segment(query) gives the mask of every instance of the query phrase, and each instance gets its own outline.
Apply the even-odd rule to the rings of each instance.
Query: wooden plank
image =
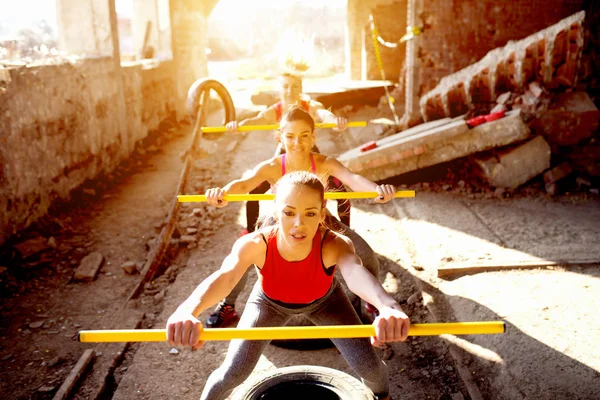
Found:
[[[53,400],[62,400],[67,399],[78,381],[81,377],[89,364],[92,360],[95,354],[94,349],[86,349],[77,363],[59,389],[53,398]]]
[[[520,269],[531,269],[544,268],[554,266],[562,266],[566,267],[573,266],[585,266],[600,265],[600,259],[586,259],[582,260],[556,260],[554,261],[534,260],[518,262],[511,264],[504,264],[492,263],[486,264],[464,265],[465,264],[449,267],[442,267],[437,269],[437,277],[446,279],[450,277],[454,277],[474,274],[484,272],[490,272],[511,270]]]
[[[79,399],[97,400],[106,398],[105,394],[113,389],[111,385],[113,373],[122,363],[122,362],[131,343],[100,343],[94,348],[97,356],[95,361],[91,369],[86,376],[75,395]],[[118,320],[110,325],[117,330],[123,327],[126,329],[136,329],[140,328],[144,315],[144,311],[127,308],[118,313]]]

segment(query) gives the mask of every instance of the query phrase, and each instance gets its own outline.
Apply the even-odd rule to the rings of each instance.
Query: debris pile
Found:
[[[442,79],[439,85],[420,99],[422,116],[426,123],[353,149],[343,154],[339,159],[349,168],[374,180],[381,180],[461,158],[468,158],[480,178],[493,188],[500,191],[513,190],[534,179],[551,195],[580,190],[597,194],[600,183],[600,137],[599,130],[600,112],[588,94],[582,81],[589,78],[588,74],[579,70],[584,44],[584,12],[580,12],[524,39],[491,51],[480,61]]]

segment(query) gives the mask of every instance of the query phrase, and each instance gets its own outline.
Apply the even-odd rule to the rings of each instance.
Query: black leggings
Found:
[[[246,228],[249,232],[253,232],[259,216],[259,201],[250,201],[246,203]],[[350,213],[351,205],[349,199],[337,199],[337,210],[340,221],[349,227],[350,225]],[[337,178],[329,177],[327,188],[330,191],[343,192],[347,191],[345,187]],[[267,192],[270,188],[270,184],[266,181],[263,182],[249,193],[252,194],[262,194]],[[283,148],[280,143],[274,155],[277,156],[284,153]],[[315,145],[313,149],[314,152],[319,152]]]

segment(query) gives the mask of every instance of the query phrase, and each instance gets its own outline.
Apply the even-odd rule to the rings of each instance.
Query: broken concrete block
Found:
[[[549,143],[564,146],[573,145],[590,136],[597,130],[600,118],[600,112],[596,107],[586,92],[572,92],[558,95],[553,101],[545,112],[541,116],[530,123],[530,127],[538,134],[543,135]]]
[[[20,254],[23,259],[26,259],[30,257],[48,249],[51,247],[46,238],[42,237],[35,237],[37,238],[29,239],[14,246]]]
[[[471,130],[462,118],[454,119],[450,122],[421,132],[410,136],[395,140],[394,136],[407,134],[403,132],[376,142],[379,147],[362,153],[358,147],[341,155],[338,159],[351,170],[375,181],[384,179],[422,168],[449,161],[475,153],[526,139],[529,135],[529,128],[522,119],[519,111],[511,111],[503,118],[480,125]],[[385,145],[379,145],[381,141]]]
[[[564,162],[544,173],[543,177],[545,184],[551,184],[556,182],[560,180],[569,175],[572,171],[570,164],[566,162]]]
[[[137,263],[136,263],[132,261],[127,261],[121,265],[121,267],[124,271],[127,274],[131,275],[135,274],[139,272]]]
[[[93,281],[95,278],[104,260],[103,256],[99,253],[95,252],[92,252],[82,259],[80,264],[76,270],[73,279],[77,281]]]
[[[406,162],[407,159],[423,154],[426,145],[435,148],[435,142],[444,139],[450,139],[467,132],[469,128],[463,119],[458,119],[432,128],[419,131],[416,126],[410,134],[406,131],[388,137],[376,142],[376,147],[369,151],[361,152],[360,148],[353,149],[341,155],[338,159],[353,171],[373,180],[379,180],[404,173],[418,168],[415,164]]]
[[[506,188],[516,188],[528,181],[532,178],[540,174],[550,166],[550,147],[543,137],[539,136],[534,139],[518,147],[498,156],[492,157],[485,159],[475,160],[481,169],[482,174],[492,186]]]

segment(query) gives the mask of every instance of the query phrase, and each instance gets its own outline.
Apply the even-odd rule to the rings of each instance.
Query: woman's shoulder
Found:
[[[232,254],[236,255],[241,258],[251,260],[254,264],[256,258],[264,255],[264,252],[267,245],[265,238],[264,232],[256,231],[247,234],[237,239],[232,249]]]
[[[352,243],[350,239],[342,234],[338,232],[322,227],[321,230],[321,234],[323,247],[331,250],[338,249],[346,248],[349,244],[351,245]]]

